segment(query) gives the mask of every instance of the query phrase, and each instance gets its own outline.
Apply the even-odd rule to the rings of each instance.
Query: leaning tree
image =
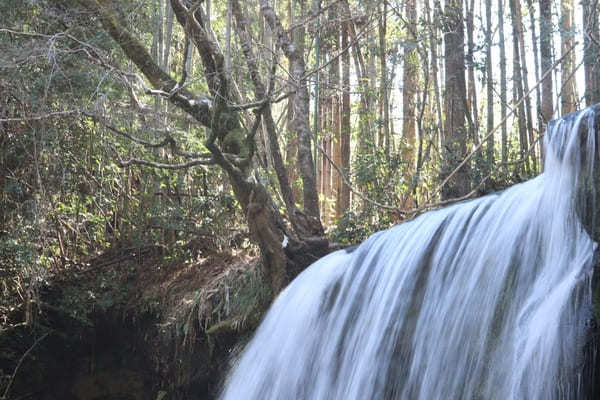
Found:
[[[75,4],[64,0],[56,0],[57,6],[81,19],[81,14],[101,25],[104,30],[119,46],[126,58],[133,62],[143,77],[142,87],[145,93],[164,98],[178,110],[191,116],[196,123],[205,128],[203,142],[207,152],[199,154],[181,164],[158,163],[137,159],[121,162],[122,167],[137,164],[158,168],[187,168],[199,165],[215,165],[223,170],[245,215],[251,236],[260,248],[264,269],[272,290],[275,294],[296,274],[330,249],[320,220],[309,124],[309,100],[305,59],[302,48],[295,45],[276,12],[267,0],[260,0],[261,12],[273,35],[277,50],[272,55],[265,75],[257,64],[257,55],[251,41],[252,29],[238,0],[231,0],[230,7],[235,32],[252,85],[254,101],[243,102],[232,74],[228,70],[225,56],[219,39],[211,28],[204,1],[170,0],[175,19],[185,34],[185,46],[182,59],[186,61],[189,44],[196,47],[200,59],[207,93],[195,93],[190,88],[187,69],[184,65],[179,78],[154,60],[143,39],[125,21],[117,3],[110,0],[77,0]],[[302,182],[302,198],[293,192],[282,156],[272,109],[274,104],[287,98],[293,113],[291,126],[298,143],[298,169]],[[269,154],[272,159],[284,212],[280,211],[266,186],[255,174],[256,135],[257,129],[264,129]],[[290,67],[284,93],[276,84],[276,76],[282,54],[288,59]],[[176,138],[169,136],[165,143],[177,148]]]

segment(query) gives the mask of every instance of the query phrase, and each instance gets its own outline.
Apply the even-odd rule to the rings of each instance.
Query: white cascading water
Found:
[[[596,246],[581,222],[589,213],[589,189],[595,155],[594,109],[590,108],[551,123],[546,136],[545,172],[538,177],[504,191],[428,213],[374,235],[352,251],[337,251],[318,261],[296,278],[278,297],[228,379],[221,398],[225,400],[354,400],[405,399],[409,400],[498,399],[582,399],[581,354],[591,310],[592,257]]]

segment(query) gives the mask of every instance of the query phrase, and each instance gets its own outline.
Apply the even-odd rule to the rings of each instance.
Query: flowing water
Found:
[[[408,399],[432,400],[437,399],[583,399],[582,350],[591,317],[592,259],[596,245],[590,237],[588,223],[593,216],[594,192],[592,188],[596,143],[594,120],[598,112],[590,108],[550,124],[545,141],[545,172],[534,179],[495,194],[431,212],[374,235],[354,250],[335,252],[315,263],[295,279],[278,297],[226,383],[222,400],[275,400],[316,399],[331,400]]]

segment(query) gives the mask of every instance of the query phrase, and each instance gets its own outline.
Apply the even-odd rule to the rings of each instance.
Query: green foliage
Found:
[[[0,236],[0,290],[2,294],[0,298],[0,327],[25,322],[31,322],[31,304],[38,299],[40,286],[44,284],[46,279],[46,268],[43,264],[44,260],[39,257],[33,238],[35,234],[34,227],[22,224],[22,230],[17,233],[5,233]]]
[[[165,399],[168,393],[166,391],[162,391],[162,390],[157,392],[156,400],[161,400]]]

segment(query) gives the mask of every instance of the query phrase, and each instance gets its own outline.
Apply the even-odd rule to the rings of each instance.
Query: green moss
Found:
[[[241,128],[237,128],[232,130],[227,133],[223,139],[222,143],[222,147],[225,152],[228,153],[237,155],[241,157],[248,157],[249,153],[249,149],[245,139],[245,136]]]

